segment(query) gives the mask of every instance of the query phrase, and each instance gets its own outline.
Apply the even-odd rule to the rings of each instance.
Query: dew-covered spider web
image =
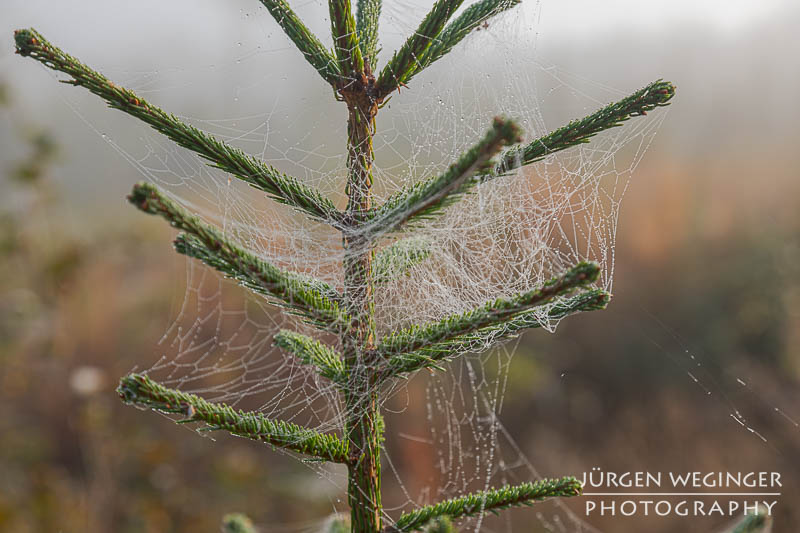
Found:
[[[432,256],[396,279],[376,289],[375,301],[378,335],[468,310],[496,298],[530,290],[582,260],[595,260],[603,271],[597,286],[613,289],[615,235],[623,193],[665,114],[661,111],[596,136],[590,143],[561,152],[479,187],[432,220],[379,242],[379,249],[411,235],[428,241]],[[378,115],[375,140],[375,206],[405,186],[439,174],[485,133],[496,115],[516,119],[527,142],[626,95],[640,87],[608,88],[551,66],[537,52],[538,4],[530,3],[491,20],[391,98]],[[97,66],[114,80],[194,125],[254,155],[331,197],[340,208],[344,207],[346,116],[344,107],[294,49],[264,9],[255,7],[241,15],[244,38],[233,37],[227,58],[202,65],[144,72]],[[140,369],[166,385],[326,432],[341,432],[345,415],[337,388],[273,344],[273,336],[284,327],[333,343],[338,342],[285,315],[260,296],[250,294],[196,261],[186,260],[186,295],[151,359],[143,357]],[[385,390],[389,442],[383,470],[386,524],[405,510],[469,492],[537,478],[578,473],[536,469],[503,426],[502,407],[514,342],[488,351],[479,349],[448,363],[446,371],[398,382]],[[240,244],[279,267],[321,279],[342,290],[342,240],[339,232],[267,199],[261,193],[206,165],[200,158],[129,119],[123,127],[137,130],[136,141],[107,140],[143,175]],[[435,484],[412,491],[392,458],[392,421],[404,416],[421,417],[404,438],[414,440],[432,456]],[[381,23],[383,60],[413,31],[432,3],[415,0],[385,3]],[[529,511],[546,531],[591,531],[562,503]],[[325,35],[327,6],[316,0],[295,8],[321,37]],[[511,522],[480,517],[461,525],[464,531],[511,531]],[[346,487],[345,472],[309,464],[337,487]],[[557,322],[542,307],[540,336],[556,330]]]

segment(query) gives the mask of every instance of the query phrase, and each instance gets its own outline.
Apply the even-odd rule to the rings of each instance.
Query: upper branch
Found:
[[[205,223],[190,213],[149,183],[138,183],[128,197],[129,201],[144,212],[160,215],[169,221],[171,225],[188,233],[190,235],[179,235],[175,242],[176,251],[198,259],[238,281],[250,289],[280,300],[285,307],[303,316],[311,323],[323,329],[338,331],[348,323],[348,319],[334,295],[333,289],[322,281],[309,279],[299,274],[282,270],[239,247],[216,228]]]
[[[197,153],[204,158],[210,161],[212,165],[232,174],[266,193],[278,202],[294,207],[317,219],[339,226],[340,214],[332,202],[317,191],[280,172],[274,168],[218,140],[212,136],[182,122],[174,116],[147,102],[128,89],[117,86],[103,76],[51,44],[33,29],[15,31],[17,52],[23,56],[30,56],[50,68],[64,73],[73,78],[66,83],[84,87],[105,100],[109,105],[143,121],[178,144]]]
[[[302,53],[306,59],[319,73],[325,80],[333,86],[337,85],[343,73],[336,60],[313,33],[308,29],[284,0],[260,0],[287,35]]]
[[[345,78],[358,76],[364,72],[364,60],[359,43],[355,20],[352,13],[351,0],[329,0],[329,7],[333,40],[340,71]]]
[[[519,141],[519,130],[513,121],[495,117],[492,127],[480,141],[467,151],[441,175],[418,183],[402,190],[388,198],[383,204],[371,212],[367,225],[367,231],[376,237],[395,230],[406,223],[427,218],[439,211],[454,201],[471,187],[470,179],[476,174],[491,168],[490,160],[505,146]]]
[[[403,85],[423,67],[419,61],[423,54],[432,44],[438,36],[449,19],[464,1],[462,0],[437,0],[432,9],[423,20],[418,28],[396,52],[380,73],[376,85],[377,100],[381,100],[399,87]]]
[[[405,329],[393,332],[383,338],[377,348],[378,353],[385,356],[409,353],[463,336],[487,327],[496,326],[531,308],[549,303],[557,297],[564,295],[593,282],[598,278],[600,270],[596,263],[581,262],[561,275],[550,280],[540,287],[527,292],[518,294],[510,298],[501,298],[464,313],[451,315],[439,321],[419,326],[415,325]]]
[[[514,486],[510,486],[482,491],[423,507],[411,512],[402,514],[395,524],[386,528],[383,533],[402,533],[420,530],[433,519],[440,516],[447,516],[453,519],[459,519],[479,515],[486,512],[498,513],[498,511],[512,507],[525,506],[554,497],[568,497],[581,495],[582,489],[581,483],[573,477],[565,477],[558,479],[543,479],[533,483],[529,482]]]
[[[270,419],[259,413],[237,411],[225,404],[209,402],[198,396],[167,388],[142,374],[130,374],[122,379],[117,389],[118,394],[125,403],[137,405],[168,413],[179,413],[187,416],[181,423],[200,422],[207,424],[212,430],[224,430],[234,435],[268,443],[274,446],[301,453],[325,460],[340,463],[348,463],[348,443],[335,435],[320,433],[288,422]]]
[[[378,50],[378,33],[379,21],[382,5],[382,0],[358,0],[357,5],[356,25],[359,44],[364,61],[366,71],[371,74],[375,70]]]
[[[648,111],[668,105],[675,92],[675,86],[669,82],[657,80],[620,101],[611,104],[584,118],[572,122],[524,146],[513,148],[504,153],[498,165],[491,171],[481,177],[485,180],[514,169],[540,160],[548,155],[582,143],[588,143],[591,137],[602,131],[618,126],[632,117],[646,115]]]
[[[471,32],[494,16],[519,4],[522,0],[480,0],[468,8],[452,22],[446,26],[439,36],[424,53],[419,59],[418,68],[409,78],[446,54]]]
[[[394,355],[389,359],[384,379],[402,374],[409,374],[424,368],[442,369],[441,364],[458,354],[487,348],[517,336],[525,330],[541,327],[544,320],[558,320],[575,313],[604,309],[611,299],[611,294],[601,289],[592,289],[557,301],[543,317],[537,309],[518,314],[512,319],[498,325],[488,327],[442,342],[423,347],[414,352]]]

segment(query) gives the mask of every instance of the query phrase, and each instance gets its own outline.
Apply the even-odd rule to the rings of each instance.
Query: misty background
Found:
[[[0,12],[0,473],[0,531],[215,531],[224,512],[244,511],[267,531],[309,531],[336,507],[341,495],[298,462],[239,439],[202,439],[162,418],[124,407],[113,392],[118,378],[135,367],[153,364],[160,339],[185,298],[186,260],[172,252],[170,227],[129,207],[123,198],[143,175],[128,159],[148,156],[156,136],[84,90],[58,83],[51,71],[13,54],[13,29],[32,26],[70,54],[178,116],[242,127],[266,121],[270,143],[282,147],[280,168],[311,181],[337,167],[345,112],[257,1],[60,2],[4,0]],[[534,80],[544,126],[555,128],[662,77],[676,84],[678,91],[624,197],[616,242],[615,298],[607,311],[567,319],[554,335],[534,331],[524,337],[512,362],[502,421],[526,457],[544,475],[579,474],[595,466],[614,471],[778,471],[784,482],[773,531],[792,532],[800,523],[800,511],[793,504],[800,496],[800,213],[800,129],[799,6],[790,0],[670,2],[524,0],[526,38],[518,43],[538,58],[519,78]],[[412,497],[421,497],[437,480],[431,451],[403,437],[424,421],[424,406],[411,404],[389,426],[389,451]],[[603,531],[719,531],[729,520],[640,517],[585,519]],[[422,17],[429,4],[408,1],[386,5],[381,29],[384,61]],[[405,138],[415,130],[403,120],[403,106],[413,105],[414,91],[436,91],[441,78],[425,78],[394,99],[385,120]],[[531,520],[531,509],[512,511],[510,521],[486,520],[486,531],[545,531],[550,508],[543,506],[544,519]],[[291,4],[317,35],[327,35],[327,7],[315,1]],[[465,41],[456,64],[467,65],[471,48],[496,45],[491,27]],[[405,502],[386,477],[387,502]],[[424,379],[411,382],[408,397],[424,394]],[[297,165],[297,146],[313,152]],[[565,503],[582,517],[581,501]],[[481,64],[492,76],[504,70]]]

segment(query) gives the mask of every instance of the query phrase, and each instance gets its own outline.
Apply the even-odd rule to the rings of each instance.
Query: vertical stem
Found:
[[[358,234],[345,231],[343,243],[345,249],[344,264],[344,296],[352,321],[342,338],[349,381],[345,394],[346,416],[346,433],[350,443],[350,455],[348,493],[353,533],[379,533],[381,529],[381,503],[380,444],[382,440],[378,398],[373,363],[375,329],[371,274],[372,249],[369,241]],[[348,195],[347,218],[350,226],[358,225],[370,208],[371,196],[373,149],[372,144],[377,106],[366,92],[366,86],[357,83],[355,87],[342,93],[348,107]]]

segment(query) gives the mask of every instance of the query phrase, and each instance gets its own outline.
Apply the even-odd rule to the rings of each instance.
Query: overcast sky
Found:
[[[797,3],[796,0],[672,0],[668,2],[618,0],[540,0],[541,22],[548,28],[570,27],[590,31],[613,27],[635,26],[639,28],[655,28],[676,25],[686,22],[706,24],[723,29],[735,29],[757,22]]]

